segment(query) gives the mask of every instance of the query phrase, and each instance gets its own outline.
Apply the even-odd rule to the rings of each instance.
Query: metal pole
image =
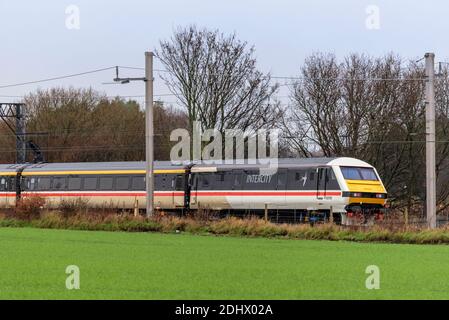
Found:
[[[26,161],[26,148],[25,125],[25,118],[23,112],[24,112],[22,104],[18,104],[17,103],[15,112],[16,122],[16,154],[17,160],[16,158],[17,163],[25,163]]]
[[[425,56],[426,82],[425,90],[426,98],[426,203],[427,223],[429,228],[436,228],[436,175],[435,144],[436,137],[435,132],[435,101],[434,78],[435,75],[434,70],[434,53],[426,53]]]
[[[153,215],[154,203],[153,199],[154,183],[154,175],[153,164],[154,158],[153,139],[154,135],[153,120],[153,52],[145,52],[145,122],[146,158],[146,212],[147,217],[151,217]]]

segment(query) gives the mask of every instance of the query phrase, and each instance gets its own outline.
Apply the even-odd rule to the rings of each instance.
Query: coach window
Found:
[[[99,189],[102,190],[112,190],[113,188],[113,177],[100,177],[99,182]]]
[[[51,182],[51,178],[49,177],[39,177],[41,178],[37,178],[37,189],[40,190],[50,190]]]
[[[180,191],[184,190],[184,177],[181,175],[177,175],[175,179],[176,179],[175,182],[175,189],[176,191]]]
[[[53,190],[66,190],[66,177],[54,177],[53,180]]]
[[[96,190],[97,188],[97,177],[86,177],[82,180],[84,180],[83,190]]]
[[[128,190],[129,188],[129,177],[125,176],[127,177],[117,177],[116,180],[116,190]]]
[[[69,177],[68,180],[68,189],[71,190],[81,190],[81,178],[79,177]]]
[[[0,180],[0,190],[3,191],[7,190],[7,181],[5,177],[2,177]]]
[[[145,190],[145,178],[142,176],[138,176],[140,177],[132,177],[132,185],[131,183],[132,190]]]
[[[158,174],[156,175],[155,176],[155,183],[160,189],[161,190],[169,190],[169,184],[167,180],[167,174]]]
[[[161,174],[155,174],[154,177],[154,184],[156,187],[156,189],[163,190],[165,190],[163,184],[164,184],[163,175]]]
[[[36,184],[36,181],[37,179],[34,177],[28,177],[26,180],[26,188],[29,190],[35,190],[37,182]]]

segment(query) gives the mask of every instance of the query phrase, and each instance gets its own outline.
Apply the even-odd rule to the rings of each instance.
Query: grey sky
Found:
[[[426,51],[436,52],[436,61],[449,61],[449,42],[446,37],[449,27],[449,1],[439,0],[416,1],[396,0],[385,1],[345,0],[335,1],[327,0],[293,1],[245,0],[211,1],[189,0],[142,1],[132,0],[122,1],[74,0],[68,1],[42,0],[36,1],[0,0],[1,19],[0,24],[1,54],[0,65],[0,86],[8,84],[74,73],[116,65],[143,67],[144,51],[157,48],[159,39],[169,37],[175,27],[194,23],[200,27],[217,28],[226,33],[235,31],[241,39],[255,46],[260,69],[284,76],[296,75],[305,56],[317,51],[332,52],[341,57],[351,52],[363,53],[376,56],[394,52],[407,59],[421,58]],[[110,95],[143,95],[143,83],[123,85],[102,85],[112,80],[113,72],[107,71],[99,74],[36,85],[0,89],[0,96],[11,95],[22,95],[34,90],[54,86],[91,86]],[[70,30],[66,28],[66,7],[72,4],[80,8],[80,30]],[[369,30],[365,23],[368,15],[365,10],[368,5],[377,5],[380,11],[380,30]],[[163,94],[169,92],[157,78],[155,93]],[[141,71],[129,71],[124,75],[141,76]],[[0,97],[0,101],[13,101],[17,98]],[[170,102],[174,100],[171,96],[161,99]],[[155,68],[161,68],[159,61],[155,61]]]

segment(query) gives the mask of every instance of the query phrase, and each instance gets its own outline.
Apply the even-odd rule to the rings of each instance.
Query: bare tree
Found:
[[[292,88],[292,109],[285,122],[286,131],[299,155],[310,156],[317,150],[324,156],[353,156],[367,161],[378,169],[392,197],[396,199],[396,204],[411,206],[416,202],[425,201],[424,172],[418,173],[424,169],[425,132],[424,109],[424,74],[422,66],[413,62],[403,63],[400,58],[391,54],[377,59],[361,55],[350,55],[339,64],[334,55],[314,54],[306,60],[301,70],[301,79]],[[449,129],[447,102],[448,98],[447,74],[440,77],[436,92],[438,111],[437,135],[440,142],[437,149],[439,190],[439,203],[447,203],[448,191],[443,185],[449,176],[449,143],[445,143]]]
[[[270,81],[270,75],[257,71],[254,49],[238,39],[235,34],[226,36],[218,31],[212,31],[205,29],[199,30],[194,26],[177,29],[171,39],[160,42],[160,49],[156,53],[168,72],[163,74],[162,77],[170,89],[179,99],[185,108],[189,119],[189,127],[192,131],[193,121],[200,121],[202,128],[216,128],[222,133],[227,129],[256,129],[273,126],[279,116],[278,105],[273,99],[278,85],[271,86]]]

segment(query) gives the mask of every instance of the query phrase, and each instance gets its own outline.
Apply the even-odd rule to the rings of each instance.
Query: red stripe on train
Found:
[[[256,191],[246,191],[248,192],[242,191],[216,191],[210,192],[200,191],[198,192],[192,192],[192,195],[201,196],[325,196],[341,196],[341,192],[326,192],[322,191],[318,192],[284,192]]]
[[[192,192],[192,196],[325,196],[341,196],[341,192],[326,192],[322,191],[318,192],[283,192],[261,191],[210,191],[212,192],[204,191],[197,192]],[[104,197],[111,196],[146,196],[145,192],[124,193],[101,192],[96,192],[92,193],[86,192],[80,192],[72,193],[64,192],[58,193],[44,192],[40,193],[30,192],[22,192],[23,196],[31,195],[49,197],[53,196],[76,197],[87,197],[100,196]],[[165,197],[166,196],[184,196],[184,192],[159,192],[155,191],[155,196]],[[10,193],[0,193],[0,196],[15,197],[15,192]]]
[[[24,196],[30,195],[28,196],[58,197],[87,197],[100,196],[104,197],[113,196],[118,196],[122,197],[127,196],[145,196],[146,194],[145,192],[125,193],[112,193],[108,192],[94,193],[82,192],[84,193],[63,193],[65,192],[57,193],[51,193],[41,192],[37,193],[31,192],[25,192],[21,194]],[[155,192],[154,195],[163,197],[165,196],[169,197],[174,196],[184,196],[184,192],[169,192],[165,193]]]

